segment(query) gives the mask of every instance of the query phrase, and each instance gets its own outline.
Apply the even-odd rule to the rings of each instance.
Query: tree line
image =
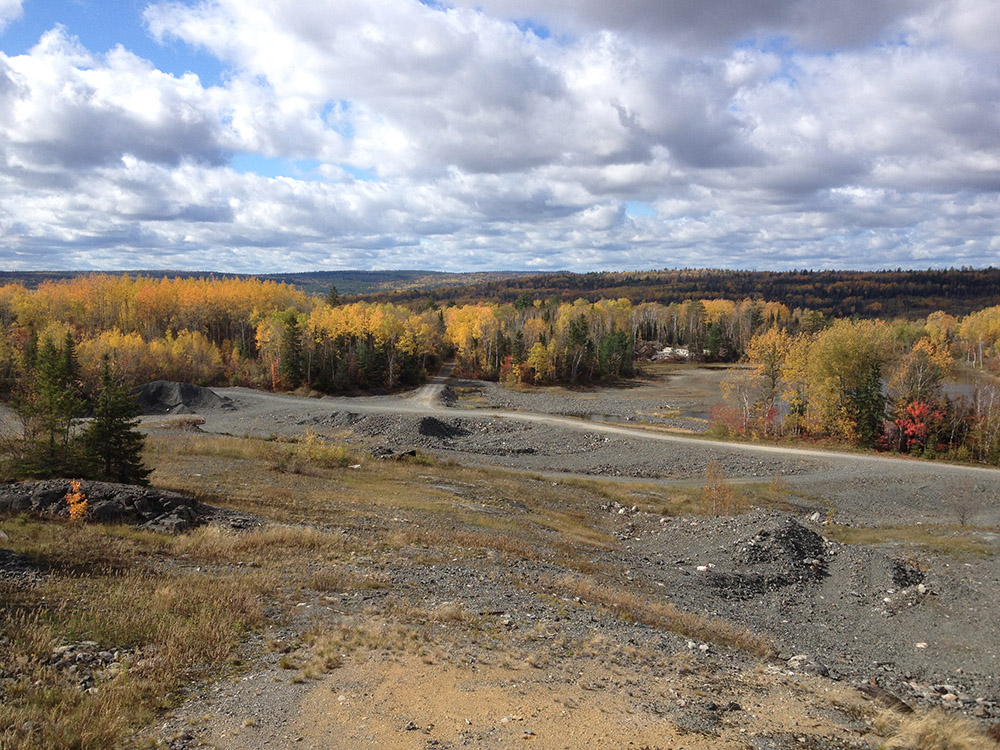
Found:
[[[792,334],[778,326],[759,332],[750,340],[745,358],[750,367],[733,372],[723,384],[725,400],[712,411],[713,422],[726,431],[759,437],[810,437],[831,438],[865,447],[919,455],[1000,464],[1000,386],[995,375],[1000,359],[1000,307],[991,307],[960,319],[938,312],[923,321],[910,323],[841,319],[817,332]],[[951,377],[959,364],[964,364],[964,382],[957,382]]]
[[[498,303],[512,303],[523,291],[535,298],[571,302],[580,297],[592,302],[604,298],[627,298],[637,302],[682,303],[690,299],[737,299],[752,298],[781,302],[790,308],[813,309],[829,317],[922,317],[939,310],[960,316],[995,303],[1000,281],[1000,268],[972,269],[951,269],[860,271],[753,271],[710,269],[672,269],[632,272],[550,273],[484,280],[432,290],[413,288],[367,295],[366,299],[410,305],[441,304],[448,299],[464,305],[486,300]]]
[[[327,295],[309,295],[287,284],[249,278],[174,278],[97,274],[45,282],[32,290],[16,283],[0,286],[0,389],[10,401],[57,400],[46,391],[54,350],[68,360],[60,382],[75,382],[76,396],[92,410],[105,386],[105,365],[123,389],[159,378],[209,385],[240,385],[279,390],[305,389],[333,393],[387,390],[419,384],[443,359],[455,357],[458,374],[527,384],[581,384],[634,375],[636,364],[666,347],[685,349],[693,360],[748,362],[752,366],[727,383],[727,400],[718,408],[717,421],[731,431],[766,436],[823,436],[912,453],[965,452],[972,459],[997,462],[1000,397],[987,384],[968,387],[965,394],[948,391],[948,376],[958,359],[971,371],[996,371],[1000,362],[1000,305],[957,316],[937,310],[920,319],[865,320],[833,318],[818,310],[750,297],[736,299],[693,297],[677,302],[635,302],[627,298],[563,301],[522,291],[510,302],[448,303],[434,307],[343,300],[332,288]],[[37,422],[51,449],[70,438],[50,408],[48,419]]]

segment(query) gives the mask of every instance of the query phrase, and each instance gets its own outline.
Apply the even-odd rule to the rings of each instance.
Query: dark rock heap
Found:
[[[169,533],[181,533],[204,521],[207,509],[196,500],[184,495],[143,487],[84,480],[79,486],[87,500],[85,520],[105,523],[117,523],[137,525],[142,528]],[[71,488],[69,481],[60,479],[0,485],[0,512],[24,512],[54,516],[68,516],[69,509],[66,497]]]

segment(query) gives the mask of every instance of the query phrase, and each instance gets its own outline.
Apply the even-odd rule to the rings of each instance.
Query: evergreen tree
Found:
[[[78,447],[72,440],[72,429],[84,406],[73,378],[75,355],[71,349],[69,356],[57,348],[51,337],[47,335],[37,353],[34,370],[26,374],[24,391],[14,405],[24,425],[21,457],[15,462],[14,471],[22,476],[54,476],[70,473],[80,462]]]
[[[297,312],[292,307],[277,316],[282,325],[280,344],[280,374],[283,381],[292,389],[297,388],[302,384],[304,377],[304,367],[302,345]]]
[[[326,300],[327,304],[331,307],[335,307],[339,306],[340,302],[339,294],[336,286],[332,285],[331,286],[326,296]]]
[[[849,402],[849,411],[855,420],[859,444],[864,447],[874,447],[878,439],[883,434],[884,427],[886,400],[882,390],[881,368],[874,362],[868,369],[863,379],[856,390],[848,394]]]
[[[59,376],[62,380],[62,385],[68,389],[76,391],[80,380],[80,370],[75,347],[75,342],[71,332],[67,331],[64,341],[61,353],[61,360]]]
[[[21,353],[21,363],[22,369],[25,374],[32,374],[37,364],[38,350],[38,335],[36,329],[32,328],[28,331]]]
[[[144,435],[136,429],[138,424],[139,408],[137,401],[124,384],[112,375],[109,356],[105,354],[102,360],[101,389],[94,407],[94,414],[83,436],[83,442],[88,458],[95,463],[94,475],[101,480],[123,483],[147,485],[150,472],[143,464],[142,455]]]

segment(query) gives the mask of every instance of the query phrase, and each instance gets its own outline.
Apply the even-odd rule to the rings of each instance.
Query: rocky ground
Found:
[[[446,514],[417,507],[366,512],[363,525],[327,520],[373,553],[352,558],[350,572],[379,581],[379,586],[341,593],[303,591],[263,656],[260,643],[249,644],[250,666],[213,684],[192,686],[187,700],[140,740],[171,748],[522,747],[740,748],[757,750],[873,748],[881,746],[877,711],[942,708],[990,725],[1000,722],[1000,475],[998,471],[871,456],[831,454],[794,447],[725,445],[660,431],[666,427],[692,432],[716,395],[719,373],[677,370],[628,388],[520,393],[478,382],[439,383],[415,395],[350,399],[309,399],[219,388],[219,402],[196,395],[198,408],[149,406],[152,413],[189,413],[184,426],[213,434],[289,437],[314,434],[353,442],[384,456],[413,451],[476,466],[496,466],[524,473],[524,500],[495,498],[481,486],[442,479],[433,466],[414,465],[412,481],[450,499],[456,519],[474,511],[504,529],[540,502],[547,484],[571,494],[575,477],[599,477],[634,483],[649,502],[628,504],[590,494],[571,512],[608,538],[571,563],[532,550],[539,543],[560,546],[554,535],[519,540],[516,531],[499,533],[495,547],[442,557],[430,540],[460,526]],[[772,483],[782,502],[736,515],[669,516],[654,510],[673,487],[702,485],[713,461],[734,487],[742,482]],[[413,535],[413,543],[380,551],[377,541],[399,534]],[[23,560],[0,558],[13,575],[30,575]],[[337,664],[312,675],[308,665],[321,657]],[[148,429],[170,426],[173,416],[150,416]],[[676,626],[676,611],[697,617],[692,626]],[[737,646],[733,633],[748,634],[750,640]]]
[[[86,515],[92,522],[131,524],[147,530],[174,534],[186,531],[206,520],[211,513],[193,498],[184,495],[136,486],[85,480],[78,483],[77,488],[86,500]],[[0,485],[0,512],[26,512],[37,515],[67,517],[69,512],[66,496],[72,489],[70,483],[65,480],[45,480]]]

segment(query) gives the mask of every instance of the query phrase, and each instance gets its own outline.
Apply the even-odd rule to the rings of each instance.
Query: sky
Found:
[[[1000,17],[995,0],[544,0],[0,0],[0,270],[194,270],[260,273],[338,269],[517,270],[631,270],[687,267],[784,270],[1000,266]]]

